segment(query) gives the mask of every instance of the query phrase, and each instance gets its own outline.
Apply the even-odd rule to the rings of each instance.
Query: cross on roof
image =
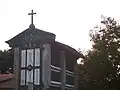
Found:
[[[30,11],[32,12],[27,14],[30,15],[31,15],[31,24],[33,24],[33,15],[37,13],[33,13],[33,10]]]

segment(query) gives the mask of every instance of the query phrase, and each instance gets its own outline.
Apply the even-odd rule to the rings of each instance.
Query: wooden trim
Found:
[[[15,82],[15,86],[16,90],[19,90],[19,75],[20,77],[19,73],[20,75],[19,71],[20,67],[19,69],[20,61],[20,53],[19,55],[20,51],[19,53],[19,48],[14,48],[14,68],[15,72],[14,70]]]
[[[61,72],[60,71],[53,69],[51,69],[51,71],[57,72]]]
[[[74,88],[74,86],[69,84],[67,84],[64,86]]]
[[[40,70],[41,72],[41,61],[39,62],[40,64],[40,66],[39,71],[40,69],[39,74],[40,72],[39,83],[40,87],[41,87],[40,83],[41,84],[40,80],[41,74]],[[41,60],[41,49],[39,47],[40,52],[39,55],[40,53],[40,58],[39,59]]]
[[[74,78],[74,73],[70,71],[66,70],[66,75],[73,76]]]
[[[77,71],[76,73],[77,67],[77,61],[74,61],[74,86],[75,86],[73,90],[76,90],[78,88],[77,81]]]
[[[51,81],[51,82],[50,86],[59,87],[60,87],[61,83],[62,82]]]
[[[39,67],[41,66],[35,66],[32,68],[37,69],[41,68]],[[22,71],[24,69],[27,69],[27,67],[21,67]]]
[[[51,85],[49,86],[53,86],[60,87],[61,83],[62,82],[51,81]],[[74,86],[69,84],[65,84],[65,88],[74,88]]]
[[[61,70],[61,69],[62,68],[51,65],[51,69],[52,68],[56,69]]]
[[[55,87],[59,87],[61,86],[51,84],[50,86]]]
[[[21,49],[19,47],[19,78],[18,82],[19,86],[18,84],[18,90],[20,90],[21,78]]]
[[[71,90],[72,89],[73,90],[74,86],[72,85],[66,84],[65,87],[66,89],[70,89]]]
[[[27,80],[26,82],[27,78],[27,69],[25,69],[25,86],[27,86]],[[26,63],[25,61],[25,67],[27,67],[27,49],[25,50],[26,52],[25,57],[26,55],[25,59]]]
[[[42,77],[42,73],[43,69],[42,71],[43,64],[42,66],[43,62],[43,44],[40,44],[40,90],[42,90],[43,84]]]
[[[35,47],[33,50],[33,88],[34,90],[34,86],[35,80],[34,82],[35,72]]]
[[[74,75],[74,72],[72,72],[68,70],[66,70],[66,73]]]
[[[65,51],[60,51],[60,55],[61,67],[61,90],[65,90],[66,78],[66,58],[65,54],[66,56]]]
[[[66,75],[74,77],[74,75],[72,74],[66,73]]]

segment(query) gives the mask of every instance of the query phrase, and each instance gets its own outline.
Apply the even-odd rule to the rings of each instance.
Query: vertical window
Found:
[[[20,84],[21,82],[21,88],[26,90],[27,87],[29,82],[30,82],[34,83],[34,87],[39,88],[40,80],[40,68],[37,66],[40,66],[40,49],[38,48],[34,49],[30,49],[24,50],[21,51],[21,79]],[[32,70],[31,71],[27,70],[27,69],[30,64],[32,66]]]
[[[27,51],[23,50],[21,52],[21,67],[25,67],[26,63],[24,62],[26,62],[25,58],[26,60],[26,52]]]
[[[34,66],[33,65],[33,49],[28,49],[27,52],[27,66],[30,65]]]
[[[28,66],[29,65],[33,66],[33,49],[28,49],[27,52],[27,68]],[[29,71],[27,69],[27,85],[28,83],[29,82],[33,82],[33,70]]]
[[[28,86],[28,82],[33,82],[33,70],[29,71],[27,69],[27,84]]]
[[[26,67],[26,50],[22,50],[21,53],[21,67]],[[21,79],[20,83],[21,85],[25,85],[25,69],[21,69]]]
[[[40,69],[35,69],[34,82],[35,85],[39,85],[40,77]]]
[[[40,66],[40,49],[38,48],[39,49],[35,49],[35,66]]]
[[[21,70],[21,85],[25,85],[25,70]]]

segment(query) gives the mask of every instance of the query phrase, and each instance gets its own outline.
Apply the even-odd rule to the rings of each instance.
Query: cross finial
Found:
[[[33,10],[32,9],[30,14],[29,12],[28,15],[31,15],[31,23],[33,26],[33,15],[37,13],[33,13]]]

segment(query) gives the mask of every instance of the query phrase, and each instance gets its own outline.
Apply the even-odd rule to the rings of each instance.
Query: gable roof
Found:
[[[8,43],[10,47],[14,47],[19,46],[19,47],[23,45],[25,45],[31,43],[35,44],[46,43],[53,43],[60,46],[61,48],[66,50],[70,52],[75,55],[77,59],[81,57],[83,57],[83,55],[82,55],[73,48],[69,46],[56,41],[55,40],[55,34],[48,32],[35,28],[35,27],[32,23],[29,28],[17,35],[11,39],[5,42]]]
[[[35,26],[34,25],[30,25],[30,27],[24,31],[17,35],[11,39],[5,42],[8,43],[10,47],[19,46],[22,42],[22,44],[28,41],[32,42],[31,43],[35,42],[39,42],[37,41],[42,42],[49,42],[47,43],[54,41],[55,39],[55,34],[48,32],[35,28]]]

